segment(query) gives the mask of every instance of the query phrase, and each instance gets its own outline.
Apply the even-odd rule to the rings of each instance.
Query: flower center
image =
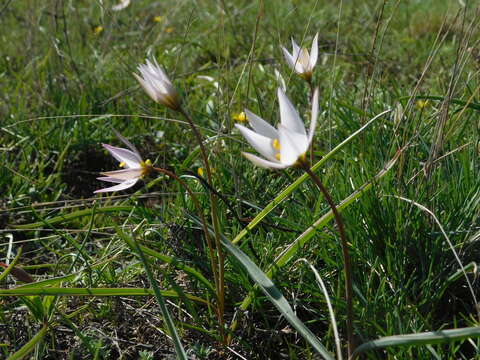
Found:
[[[275,157],[279,162],[280,160],[280,150],[281,148],[279,140],[276,137],[272,142],[272,147],[276,150]]]
[[[120,161],[119,167],[122,168],[126,166],[126,163],[122,161],[121,163]]]

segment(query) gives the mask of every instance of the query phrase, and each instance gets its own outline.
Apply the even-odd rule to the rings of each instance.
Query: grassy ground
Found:
[[[159,286],[181,295],[168,298],[168,305],[188,354],[195,359],[315,359],[314,351],[255,286],[242,265],[232,256],[226,256],[226,322],[229,326],[242,301],[251,291],[252,305],[235,316],[240,320],[229,347],[222,346],[213,306],[215,296],[200,279],[177,264],[187,265],[214,282],[202,234],[191,198],[171,178],[146,179],[132,189],[110,196],[93,196],[93,191],[105,185],[96,179],[99,171],[116,169],[117,163],[101,148],[101,142],[121,146],[111,127],[116,128],[158,166],[177,172],[194,189],[208,215],[209,192],[194,176],[203,165],[193,135],[181,116],[156,104],[140,89],[132,74],[146,57],[155,58],[168,70],[204,137],[214,172],[214,187],[228,202],[220,201],[221,232],[231,240],[282,191],[302,174],[296,169],[278,172],[256,168],[239,154],[250,148],[233,127],[233,117],[246,107],[272,123],[278,122],[275,69],[287,80],[287,94],[305,119],[309,119],[309,87],[286,66],[280,48],[293,38],[309,47],[315,32],[319,33],[319,62],[313,77],[320,90],[320,116],[314,143],[316,161],[381,111],[391,109],[335,154],[317,172],[338,203],[376,176],[401,148],[402,152],[389,172],[342,211],[353,261],[355,336],[358,344],[384,336],[477,326],[479,320],[473,297],[453,252],[434,217],[416,205],[421,204],[435,215],[463,265],[479,262],[480,250],[479,70],[480,66],[478,11],[473,1],[266,1],[262,4],[249,1],[135,1],[123,11],[111,12],[112,1],[7,1],[0,6],[0,37],[0,195],[0,261],[10,263],[19,254],[18,264],[37,281],[55,279],[48,286],[70,288],[151,288],[142,263],[120,235],[132,236],[134,228],[141,244],[165,256],[149,256]],[[43,336],[29,356],[39,359],[141,358],[156,359],[175,358],[154,296],[129,296],[128,291],[116,296],[4,296],[0,298],[0,357],[13,354],[38,334]],[[324,296],[304,258],[315,267],[327,285],[345,351],[346,341],[342,254],[336,224],[331,220],[297,248],[292,259],[276,269],[273,280],[297,314],[330,351],[335,352],[334,336]],[[265,272],[284,249],[330,209],[311,181],[306,180],[242,239],[239,247]],[[470,359],[480,356],[477,339],[425,346],[395,347],[366,353],[373,359]],[[479,296],[475,265],[467,268],[474,294]],[[22,283],[9,275],[1,280],[3,289],[12,289]],[[176,261],[166,264],[165,255]]]

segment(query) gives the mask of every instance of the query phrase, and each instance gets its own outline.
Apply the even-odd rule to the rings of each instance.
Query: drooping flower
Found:
[[[149,173],[153,168],[150,160],[143,161],[138,151],[132,143],[118,133],[116,133],[119,138],[129,149],[121,148],[113,146],[107,144],[103,144],[103,147],[108,150],[113,157],[120,162],[119,166],[125,169],[106,172],[102,172],[103,177],[99,177],[96,179],[118,184],[113,186],[97,190],[93,193],[100,193],[118,191],[132,187],[137,181]]]
[[[180,96],[164,71],[154,59],[154,63],[146,59],[146,64],[142,64],[138,66],[139,75],[135,73],[133,74],[150,97],[156,102],[166,106],[176,111],[180,110],[181,101]]]
[[[315,89],[312,101],[312,106],[310,128],[307,135],[304,124],[295,108],[285,94],[282,89],[278,88],[277,92],[279,101],[280,111],[280,123],[277,129],[256,115],[246,109],[245,111],[248,120],[253,130],[239,124],[235,124],[245,138],[265,159],[249,153],[242,154],[256,165],[265,168],[283,169],[292,166],[299,165],[306,160],[306,153],[312,140],[318,116],[318,89]]]
[[[286,48],[282,46],[283,53],[288,64],[293,70],[303,78],[310,82],[313,74],[313,70],[317,62],[318,56],[318,32],[314,38],[312,42],[312,46],[310,52],[304,47],[300,48],[297,44],[292,37],[292,45],[293,49],[291,54]]]

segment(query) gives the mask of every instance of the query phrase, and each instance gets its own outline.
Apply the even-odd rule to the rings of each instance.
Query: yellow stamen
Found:
[[[278,139],[274,139],[272,143],[272,145],[275,150],[280,151],[280,143]]]
[[[279,161],[281,160],[281,156],[279,152],[275,154],[275,158]]]
[[[233,119],[238,122],[246,122],[247,120],[247,118],[245,112],[244,113],[243,111],[233,116]]]
[[[168,33],[172,33],[174,30],[174,28],[170,26],[170,27],[165,28],[165,32]]]
[[[199,167],[197,170],[197,174],[202,177],[203,177],[204,171],[202,167]]]
[[[119,167],[123,168],[124,167],[126,166],[126,163],[124,162],[120,162]]]
[[[100,26],[96,26],[93,30],[94,35],[98,35],[103,32],[104,29],[103,26],[99,25]]]
[[[163,17],[161,16],[155,16],[153,19],[154,22],[158,22],[157,23],[162,21]]]

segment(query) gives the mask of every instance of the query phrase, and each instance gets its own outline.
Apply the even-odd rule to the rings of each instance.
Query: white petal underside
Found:
[[[286,61],[290,68],[296,71],[296,59],[290,54],[286,48],[282,47],[282,50]]]
[[[294,148],[297,154],[297,156],[299,156],[306,152],[309,144],[307,135],[297,133],[284,128],[281,124],[279,128],[283,129],[288,137],[291,144]]]
[[[105,172],[101,172],[102,175],[113,178],[121,180],[126,180],[137,179],[141,177],[143,173],[143,169],[141,168],[137,168],[139,169],[126,169],[114,171]]]
[[[255,131],[259,134],[268,137],[272,139],[278,138],[278,133],[276,129],[274,127],[258,116],[246,109],[245,108],[245,113],[250,124]]]
[[[107,149],[110,153],[116,159],[120,162],[124,162],[128,168],[140,168],[141,166],[140,164],[142,161],[141,157],[133,151],[126,149],[112,146],[107,144],[103,144],[103,147]]]
[[[120,191],[131,187],[136,183],[138,179],[130,179],[132,180],[127,180],[123,182],[113,186],[101,189],[94,191],[94,193],[102,193],[109,192]]]
[[[115,128],[112,128],[115,134],[125,145],[131,149],[134,153],[139,154],[139,152],[137,148],[127,139],[120,134]]]
[[[279,130],[280,143],[281,147],[280,152],[280,159],[281,163],[287,166],[291,166],[297,161],[299,156],[304,153],[299,150],[294,142],[295,141],[289,134],[289,130],[280,125]]]
[[[121,183],[125,181],[125,180],[115,178],[111,177],[97,177],[97,180],[105,181],[115,183]]]
[[[312,45],[310,53],[310,59],[309,64],[310,62],[310,67],[312,70],[315,66],[317,62],[318,56],[318,33],[317,33],[314,38],[312,42]]]
[[[243,155],[255,165],[256,165],[263,168],[282,169],[287,167],[287,166],[279,162],[269,161],[261,158],[257,156],[250,153],[242,152]]]
[[[240,130],[242,134],[252,147],[253,147],[263,156],[269,160],[274,161],[276,152],[272,145],[273,139],[267,137],[259,134],[239,124],[235,124],[235,127]]]
[[[279,87],[277,91],[279,100],[281,124],[288,129],[295,132],[302,134],[306,134],[305,128],[303,123],[296,109],[295,109],[290,101],[283,91]]]

